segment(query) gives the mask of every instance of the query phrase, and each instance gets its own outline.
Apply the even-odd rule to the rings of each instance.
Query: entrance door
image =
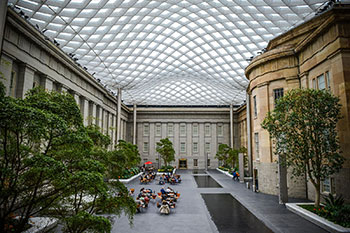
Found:
[[[179,169],[187,169],[187,159],[179,159]]]

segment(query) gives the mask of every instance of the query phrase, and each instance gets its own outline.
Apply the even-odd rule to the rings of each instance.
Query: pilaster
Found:
[[[27,91],[33,88],[34,78],[34,68],[33,68],[26,64],[21,64],[19,68],[18,80],[16,93],[16,97],[19,98],[24,98]]]

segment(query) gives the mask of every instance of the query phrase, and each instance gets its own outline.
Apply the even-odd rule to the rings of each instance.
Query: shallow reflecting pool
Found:
[[[268,233],[273,232],[268,228],[258,219],[232,196],[229,194],[201,194],[204,200],[210,214],[220,233],[236,232],[237,233],[241,232],[248,233]]]
[[[205,170],[192,170],[192,174],[207,174]]]
[[[199,188],[222,188],[222,186],[215,181],[211,176],[206,175],[202,175],[200,176],[194,176],[195,181],[196,181],[198,189]]]

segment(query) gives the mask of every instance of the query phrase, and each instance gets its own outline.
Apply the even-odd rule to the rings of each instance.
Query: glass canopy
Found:
[[[324,1],[309,0],[192,0],[43,0],[9,0],[10,4],[16,6],[16,11],[23,13],[34,26],[52,40],[78,63],[115,93],[119,87],[123,90],[122,98],[126,104],[159,105],[217,105],[240,104],[245,100],[245,92],[248,82],[244,75],[244,70],[250,60],[265,48],[269,40],[312,17]]]

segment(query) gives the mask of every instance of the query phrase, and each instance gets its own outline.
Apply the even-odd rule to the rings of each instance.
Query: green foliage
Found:
[[[74,233],[79,233],[86,232],[86,231],[99,233],[104,232],[110,232],[111,228],[111,224],[109,220],[104,217],[98,216],[94,216],[90,214],[87,212],[82,211],[77,214],[72,216],[68,216],[64,218],[64,222],[66,223],[64,230],[65,232]]]
[[[336,197],[330,193],[329,193],[328,197],[325,198],[325,208],[330,211],[333,210],[341,208],[344,204],[344,200],[342,196],[340,195]]]
[[[96,127],[84,127],[78,106],[70,95],[53,92],[46,92],[39,88],[33,89],[27,94],[25,99],[15,99],[4,96],[4,86],[0,85],[0,204],[0,232],[21,232],[26,227],[29,217],[40,213],[61,218],[68,232],[81,232],[85,231],[98,232],[108,232],[112,228],[109,220],[105,217],[94,215],[99,211],[120,214],[123,210],[131,221],[136,211],[135,202],[128,195],[128,191],[122,183],[118,182],[109,184],[104,181],[104,175],[111,173],[112,168],[106,165],[111,163],[109,155],[114,153],[105,150],[110,141],[109,137],[101,134]],[[10,229],[9,225],[18,214],[17,225]],[[117,153],[128,154],[121,150]],[[129,160],[126,164],[130,164]]]
[[[266,117],[262,123],[262,127],[268,131],[274,140],[275,146],[275,152],[286,159],[286,165],[292,167],[292,172],[294,176],[299,176],[307,174],[316,191],[315,206],[318,207],[320,202],[320,181],[339,171],[342,166],[344,159],[340,152],[340,148],[337,135],[336,126],[340,118],[340,109],[339,98],[326,91],[310,89],[296,89],[290,91],[282,98],[277,102],[274,110],[268,113]]]
[[[350,206],[349,204],[337,205],[336,207],[328,208],[327,204],[323,207],[315,207],[311,205],[298,205],[301,207],[322,217],[327,219],[328,220],[344,227],[349,228],[350,226]]]
[[[173,145],[171,141],[167,138],[163,139],[161,139],[159,143],[158,141],[157,144],[156,151],[159,153],[163,160],[166,167],[167,167],[169,162],[175,161],[175,150],[173,149]]]
[[[238,157],[239,153],[243,153],[246,154],[247,150],[243,147],[239,149],[234,149],[230,147],[226,144],[220,144],[217,152],[215,156],[217,159],[224,162],[223,167],[231,168],[238,167]],[[247,160],[244,161],[247,163]]]

